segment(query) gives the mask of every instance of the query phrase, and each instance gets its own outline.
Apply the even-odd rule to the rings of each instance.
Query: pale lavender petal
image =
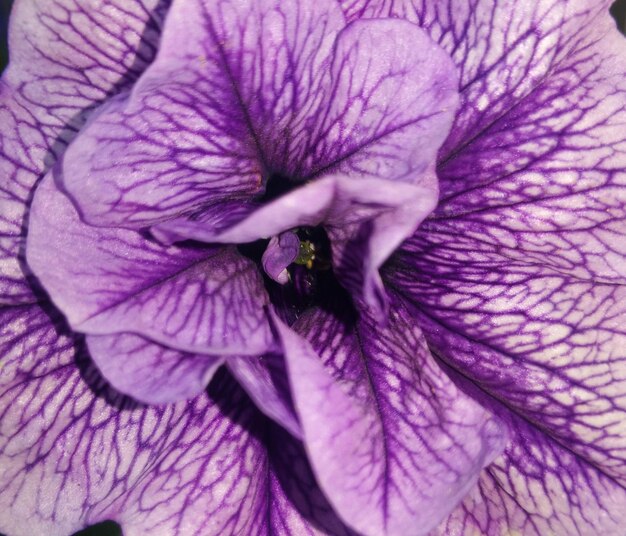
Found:
[[[32,289],[27,280],[28,273],[22,262],[26,209],[34,184],[60,153],[82,124],[87,111],[108,96],[130,86],[151,61],[155,53],[167,0],[114,0],[107,2],[92,0],[61,0],[49,1],[17,0],[12,7],[9,36],[10,64],[3,74],[0,83],[0,122],[2,133],[0,140],[0,303],[25,303],[33,300]]]
[[[247,197],[264,192],[266,177],[291,150],[302,151],[308,147],[301,139],[310,129],[306,123],[324,95],[317,87],[338,31],[344,26],[343,14],[334,0],[323,0],[304,4],[295,0],[225,1],[184,0],[174,3],[168,17],[158,58],[126,98],[108,104],[81,134],[65,156],[64,184],[89,222],[102,224],[115,223],[130,226],[141,226],[171,217],[220,198]]]
[[[247,243],[262,238],[268,238],[290,229],[300,226],[315,226],[324,222],[337,193],[337,181],[332,177],[326,177],[303,186],[246,214],[242,210],[240,215],[245,217],[227,227],[213,225],[213,218],[176,218],[153,226],[150,231],[156,238],[165,244],[191,239],[211,243]]]
[[[530,261],[579,278],[623,284],[626,280],[626,171],[626,77],[626,41],[610,20],[596,23],[599,32],[609,32],[602,40],[594,45],[589,44],[555,68],[553,74],[534,93],[441,169],[444,188],[434,231],[441,235],[453,233],[498,249],[509,258],[525,262]],[[457,180],[472,168],[472,181],[462,183]]]
[[[483,471],[477,486],[469,493],[459,507],[433,532],[433,536],[472,536],[476,534],[520,534],[532,536],[542,536],[546,534],[584,536],[591,534],[608,534],[617,536],[622,533],[626,515],[623,506],[626,500],[626,488],[561,444],[524,418],[511,411],[463,377],[446,367],[456,382],[484,405],[492,408],[507,425],[512,438],[502,455]]]
[[[298,226],[322,224],[334,228],[331,238],[340,276],[352,290],[361,291],[369,305],[384,311],[384,295],[377,271],[388,256],[419,224],[435,205],[438,193],[434,168],[437,152],[448,133],[458,101],[456,71],[446,54],[416,26],[405,21],[378,21],[353,24],[340,33],[334,50],[331,78],[332,98],[326,109],[315,115],[317,122],[312,131],[311,151],[291,173],[299,181],[329,173],[253,211],[239,222],[226,227],[214,225],[213,218],[177,218],[155,226],[152,233],[165,242],[190,239],[212,242],[246,242],[268,237]],[[365,48],[375,43],[378,54],[371,56]]]
[[[449,133],[459,101],[457,71],[449,56],[416,25],[400,20],[354,21],[339,35],[335,46],[331,70],[332,90],[327,110],[320,114],[313,134],[314,148],[305,160],[303,169],[294,175],[304,177],[317,176],[329,170],[356,176],[370,176],[414,184],[437,191],[437,182],[434,171],[437,152]]]
[[[558,0],[541,0],[534,2],[517,0],[507,3],[499,3],[492,0],[342,0],[342,6],[350,20],[366,17],[399,17],[419,24],[450,56],[458,68],[460,76],[461,106],[455,120],[454,126],[441,154],[444,160],[461,151],[496,120],[515,107],[519,101],[533,94],[563,63],[567,63],[576,49],[581,49],[607,31],[607,24],[614,30],[615,26],[608,13],[610,1],[576,0],[565,2]],[[471,175],[464,180],[475,180]]]
[[[568,448],[554,441],[523,420],[512,416],[510,420],[511,439],[504,453],[483,471],[478,483],[446,521],[433,531],[432,536],[461,536],[515,534],[526,536],[564,535],[573,536],[605,535],[620,536],[626,523],[626,491],[624,487],[571,452]]]
[[[626,226],[626,88],[624,73],[626,42],[607,15],[585,31],[539,87],[439,169],[444,177],[441,202],[435,215],[425,222],[385,280],[415,301],[427,339],[450,363],[577,454],[620,482],[626,482],[626,405],[622,396],[626,387],[625,278]],[[467,175],[471,168],[471,180],[462,184],[452,178]]]
[[[626,314],[626,287],[577,279],[534,264],[514,262],[493,249],[472,249],[459,240],[452,244],[442,236],[432,235],[429,240],[415,238],[404,246],[404,253],[395,257],[384,276],[386,283],[412,301],[429,344],[453,367],[562,444],[618,481],[626,483],[626,402],[623,396],[626,386],[626,333],[623,320]]]
[[[163,404],[192,398],[202,393],[218,368],[224,361],[222,357],[184,353],[147,340],[143,337],[131,334],[121,333],[112,335],[88,335],[86,340],[90,355],[101,373],[115,389],[141,402],[152,404]]]
[[[302,433],[297,414],[294,408],[287,377],[283,356],[278,354],[266,354],[262,356],[229,357],[226,362],[228,368],[256,405],[262,412],[289,431],[294,438],[302,439]]]
[[[264,270],[272,279],[281,284],[286,284],[289,280],[289,276],[287,271],[287,267],[296,260],[300,250],[300,240],[294,232],[289,231],[280,234],[271,238],[265,251],[262,258],[262,262]]]
[[[353,180],[337,177],[336,194],[326,220],[326,229],[331,241],[334,271],[341,282],[357,300],[361,298],[379,318],[386,316],[387,299],[379,273],[379,269],[395,249],[412,233],[437,204],[437,192],[427,187],[400,182],[394,183],[380,179],[372,178]]]
[[[442,150],[439,165],[441,201],[436,214],[439,223],[437,231],[453,236],[471,235],[475,241],[496,244],[508,257],[527,258],[582,277],[598,277],[612,282],[624,281],[626,245],[623,221],[626,216],[626,159],[624,125],[626,119],[625,42],[608,12],[609,2],[574,1],[567,3],[547,0],[530,4],[517,1],[516,7],[479,0],[470,3],[452,0],[445,2],[401,2],[378,6],[369,14],[403,16],[420,22],[452,56],[461,71],[462,106],[450,135]]]
[[[92,227],[81,222],[69,199],[57,190],[49,174],[38,188],[32,205],[27,254],[29,264],[56,304],[64,313],[72,327],[81,332],[98,335],[131,332],[184,352],[221,355],[259,354],[272,347],[273,338],[265,311],[267,300],[261,276],[253,262],[238,254],[234,248],[180,247],[166,248],[135,231]]]
[[[502,451],[505,439],[498,423],[490,414],[458,390],[432,360],[414,320],[401,307],[393,307],[388,327],[384,329],[368,318],[336,317],[323,309],[310,309],[293,325],[299,334],[275,320],[282,339],[292,393],[303,431],[305,445],[319,483],[340,516],[357,531],[366,535],[426,534],[448,514],[476,481],[481,469]]]
[[[300,444],[261,415],[233,380],[223,373],[217,375],[206,394],[188,402],[158,407],[142,407],[108,387],[55,313],[35,306],[0,310],[0,353],[3,357],[0,388],[0,531],[11,536],[31,536],[35,534],[70,534],[89,525],[109,519],[119,523],[125,536],[160,534],[175,536],[239,534],[326,534],[346,536],[352,533],[339,521],[316,484]]]

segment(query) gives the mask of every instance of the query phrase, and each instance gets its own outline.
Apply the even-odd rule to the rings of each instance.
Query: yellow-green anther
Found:
[[[294,261],[296,264],[303,265],[310,269],[313,267],[313,262],[315,259],[315,246],[310,240],[304,240],[300,242],[298,255]]]

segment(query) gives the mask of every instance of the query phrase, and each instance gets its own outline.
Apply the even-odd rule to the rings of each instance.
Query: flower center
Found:
[[[239,251],[257,264],[264,275],[264,283],[272,302],[285,320],[290,323],[309,307],[323,304],[329,295],[336,295],[344,292],[333,273],[330,240],[322,226],[316,227],[303,227],[286,232],[269,240],[262,240],[238,246]],[[283,255],[284,250],[294,248],[291,255]],[[277,259],[278,267],[273,270],[272,261]],[[268,251],[274,257],[268,261]],[[276,277],[284,270],[283,277]]]

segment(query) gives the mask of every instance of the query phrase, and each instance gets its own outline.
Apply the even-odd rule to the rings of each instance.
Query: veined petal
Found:
[[[418,235],[407,243],[383,276],[387,286],[394,288],[413,303],[421,326],[429,343],[444,361],[547,434],[619,482],[626,483],[626,405],[623,395],[626,388],[626,287],[581,280],[532,264],[517,262],[501,257],[499,252],[474,249],[450,244],[445,238],[432,235],[428,241]]]
[[[253,263],[240,255],[232,248],[166,248],[134,231],[115,228],[95,228],[81,222],[69,199],[57,190],[50,174],[38,188],[32,205],[27,250],[28,263],[75,330],[94,335],[108,335],[118,333],[134,333],[183,352],[198,353],[221,356],[262,353],[272,347],[273,338],[265,312],[267,298],[261,277]]]
[[[575,1],[498,4],[479,2],[394,2],[392,6],[374,2],[370,6],[378,6],[369,14],[402,16],[419,22],[451,54],[460,70],[462,104],[450,136],[441,151],[438,169],[441,197],[436,214],[437,232],[455,236],[471,236],[474,243],[483,242],[496,245],[509,257],[532,260],[584,278],[594,277],[613,282],[623,282],[626,274],[626,237],[623,223],[626,218],[626,157],[624,127],[626,120],[626,85],[625,81],[626,43],[608,12],[608,2]]]
[[[156,232],[169,240],[235,236],[230,215],[228,225],[215,224],[220,200],[250,199],[251,219],[258,208],[251,198],[260,196],[277,174],[295,186],[332,170],[341,174],[407,182],[437,195],[437,181],[433,172],[436,153],[448,133],[458,100],[456,71],[448,56],[415,25],[401,21],[364,21],[336,33],[343,24],[341,13],[322,2],[315,8],[305,8],[294,2],[266,2],[226,9],[222,3],[209,7],[193,2],[199,13],[195,40],[174,49],[168,36],[177,27],[179,15],[175,6],[168,21],[160,57],[133,90],[132,94],[104,107],[69,150],[64,160],[63,183],[86,220],[97,225],[113,224],[134,227],[157,224]],[[308,43],[300,43],[283,19],[293,11],[300,26],[317,25]],[[293,216],[272,215],[280,233],[307,216],[309,207],[292,207]],[[319,70],[305,89],[285,90],[285,72],[295,79],[301,70]],[[372,56],[363,51],[367,43],[377,43],[379,54]],[[298,57],[283,73],[284,55]],[[249,47],[263,38],[270,42],[252,51]],[[201,51],[209,58],[206,68],[196,57]],[[265,70],[276,63],[281,67],[272,75]],[[309,52],[296,56],[294,50],[301,45]],[[265,230],[260,228],[252,239],[259,238]],[[293,99],[291,111],[283,100]],[[223,37],[228,28],[237,28]]]
[[[288,383],[283,356],[278,354],[269,353],[262,356],[229,357],[226,362],[228,369],[248,394],[251,399],[262,412],[286,429],[292,436],[298,439],[302,439],[302,432],[298,417],[294,407]]]
[[[263,175],[272,170],[292,151],[302,151],[308,147],[301,139],[307,135],[309,116],[324,95],[318,86],[337,33],[344,25],[342,12],[335,0],[324,0],[304,4],[295,0],[225,1],[186,0],[174,3],[168,17],[158,58],[126,98],[108,104],[86,128],[64,158],[64,184],[88,221],[95,224],[119,224],[132,227],[143,226],[189,211],[210,202],[237,196],[245,198],[263,192]]]
[[[519,0],[503,3],[490,0],[342,0],[342,6],[349,20],[365,17],[395,17],[415,22],[450,54],[460,73],[461,104],[454,125],[441,153],[441,158],[446,159],[464,147],[522,99],[530,95],[578,48],[585,48],[589,41],[606,31],[605,22],[615,26],[608,13],[610,1],[572,0],[564,2],[557,0],[542,0],[534,2]]]
[[[296,260],[300,250],[300,241],[296,234],[292,231],[287,231],[271,238],[263,255],[262,260],[263,269],[272,279],[281,284],[286,284],[289,280],[289,276],[286,268]]]
[[[321,487],[338,513],[352,528],[365,535],[426,534],[448,514],[476,481],[481,469],[499,454],[504,445],[503,432],[491,414],[456,389],[431,358],[415,323],[400,306],[393,308],[388,327],[384,329],[366,317],[360,320],[336,316],[322,309],[310,309],[290,329],[276,320],[277,328],[282,338],[292,394],[302,427],[305,447]]]
[[[504,453],[483,471],[478,482],[455,511],[433,532],[431,536],[474,536],[478,534],[497,536],[521,535],[526,536],[562,535],[583,536],[602,534],[609,536],[622,536],[626,520],[626,490],[587,462],[521,419],[511,416],[509,426],[511,439]]]
[[[456,69],[449,56],[415,24],[399,20],[366,20],[353,22],[339,34],[334,50],[331,69],[332,88],[326,108],[322,110],[315,125],[313,149],[305,161],[305,168],[294,176],[303,177],[319,176],[329,170],[358,177],[366,176],[411,183],[437,191],[437,182],[433,172],[437,152],[448,134],[458,105],[458,77]]]
[[[110,95],[129,87],[151,61],[156,51],[162,19],[169,0],[115,0],[104,2],[93,0],[17,0],[12,8],[9,36],[10,63],[0,80],[0,122],[2,133],[0,140],[0,303],[24,303],[34,300],[22,257],[25,232],[25,214],[32,190],[38,179],[58,156],[83,123],[90,109]]]
[[[225,359],[220,357],[187,353],[175,350],[153,342],[143,337],[127,333],[118,333],[111,335],[90,335],[86,337],[89,354],[102,374],[115,389],[141,402],[149,404],[163,404],[193,398],[203,392],[216,371]]]
[[[419,310],[427,340],[456,368],[572,450],[618,481],[625,482],[626,410],[622,395],[626,387],[624,309],[626,295],[624,254],[626,250],[626,88],[624,77],[626,42],[607,15],[583,32],[568,56],[555,65],[549,77],[515,107],[440,168],[443,175],[453,177],[472,170],[470,182],[452,187],[452,181],[442,183],[442,200],[437,211],[408,244],[398,266],[390,268],[387,281],[413,300]]]
[[[118,522],[126,536],[161,534],[176,536],[239,534],[329,534],[345,536],[352,534],[337,518],[315,482],[301,445],[286,433],[262,417],[234,381],[226,373],[217,375],[207,394],[185,403],[156,407],[141,406],[115,392],[103,382],[86,354],[79,349],[54,311],[45,312],[36,306],[0,310],[0,352],[2,359],[0,391],[0,531],[13,536],[30,536],[34,534],[69,534],[87,526],[108,519]]]
[[[214,224],[215,220],[208,211],[205,217],[192,220],[184,218],[175,219],[153,226],[150,232],[165,245],[190,239],[216,243],[244,243],[273,236],[295,227],[324,225],[331,240],[334,268],[342,283],[356,296],[364,297],[368,305],[380,313],[386,309],[386,301],[378,270],[394,249],[411,234],[436,205],[437,192],[435,187],[395,182],[373,177],[356,177],[332,174],[307,184],[247,214],[240,212],[241,220],[224,229]],[[434,174],[432,181],[436,185]]]
[[[591,534],[621,535],[626,517],[623,507],[626,497],[626,488],[557,441],[545,434],[530,422],[506,407],[449,367],[445,367],[456,383],[485,406],[490,407],[507,426],[511,439],[502,455],[483,471],[478,483],[454,512],[433,532],[432,536],[473,536],[477,533],[498,536],[517,534],[540,536],[546,534],[584,536]]]
[[[626,147],[626,68],[626,39],[618,33],[611,21],[597,22],[599,41],[589,44],[560,64],[546,81],[521,103],[440,170],[446,184],[432,230],[443,235],[452,232],[489,247],[494,246],[511,259],[530,261],[579,278],[622,284],[626,282]],[[457,179],[472,169],[472,182],[461,185]]]

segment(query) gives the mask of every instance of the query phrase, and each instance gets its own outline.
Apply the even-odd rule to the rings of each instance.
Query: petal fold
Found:
[[[246,198],[263,193],[265,175],[274,171],[280,160],[292,151],[305,150],[309,116],[324,95],[318,90],[320,76],[337,34],[344,25],[343,15],[336,1],[324,0],[304,5],[294,0],[272,0],[236,2],[192,0],[174,2],[166,23],[158,58],[126,98],[108,104],[86,128],[66,155],[64,185],[79,206],[82,215],[91,223],[143,227],[198,208],[207,203],[239,197]]]
[[[262,412],[284,428],[295,438],[302,439],[302,432],[300,422],[294,406],[288,383],[283,355],[270,353],[262,356],[229,357],[226,363],[229,370],[257,406]]]
[[[532,264],[514,263],[494,252],[450,248],[448,240],[439,244],[427,240],[419,246],[417,237],[403,246],[412,252],[396,257],[398,264],[390,264],[384,280],[415,306],[414,311],[430,345],[444,361],[558,442],[620,482],[625,483],[626,409],[622,394],[626,388],[626,368],[624,364],[626,335],[622,322],[626,315],[626,288],[575,279]]]
[[[52,2],[29,0],[16,0],[11,12],[9,38],[10,62],[0,80],[0,123],[3,132],[0,141],[0,303],[12,304],[32,302],[37,299],[28,281],[30,274],[23,261],[26,213],[33,187],[46,170],[62,152],[84,122],[90,110],[101,101],[133,84],[155,55],[163,16],[169,4],[167,0],[113,0],[109,2],[94,0],[56,0]]]
[[[224,358],[205,355],[191,354],[177,351],[133,334],[120,333],[112,335],[89,335],[86,339],[90,355],[102,374],[115,389],[141,402],[149,404],[163,404],[193,398],[203,392],[216,371],[223,362]]]
[[[353,536],[338,518],[317,485],[301,444],[261,415],[226,371],[217,374],[207,392],[190,401],[156,407],[144,407],[119,394],[103,381],[81,345],[67,329],[57,312],[31,306],[0,309],[0,354],[2,358],[0,394],[0,532],[14,536],[31,536],[35,534],[69,534],[105,520],[117,521],[126,536],[161,534],[176,536],[238,534],[291,534]]]
[[[390,326],[384,329],[370,319],[355,320],[337,317],[321,309],[309,310],[290,329],[275,319],[283,344],[293,399],[302,425],[304,444],[321,487],[340,516],[358,532],[367,535],[426,534],[448,514],[475,482],[481,469],[502,451],[505,438],[498,422],[487,412],[456,389],[432,360],[419,331],[401,308],[396,307],[391,314]]]
[[[545,434],[529,421],[512,411],[458,374],[446,367],[455,381],[487,407],[491,408],[508,427],[511,439],[502,455],[484,470],[478,482],[455,511],[433,532],[433,536],[472,536],[476,534],[521,534],[531,536],[542,536],[546,534],[585,536],[589,534],[605,534],[618,536],[622,533],[626,515],[623,508],[626,498],[626,488],[564,445]]]
[[[267,300],[261,277],[253,263],[240,255],[232,248],[176,247],[166,248],[135,231],[121,229],[92,227],[81,222],[68,199],[56,189],[49,174],[37,190],[31,211],[27,256],[29,264],[56,304],[66,315],[71,326],[78,331],[94,335],[106,335],[129,332],[142,335],[153,341],[184,352],[218,355],[260,354],[273,346],[273,338],[265,312]]]

